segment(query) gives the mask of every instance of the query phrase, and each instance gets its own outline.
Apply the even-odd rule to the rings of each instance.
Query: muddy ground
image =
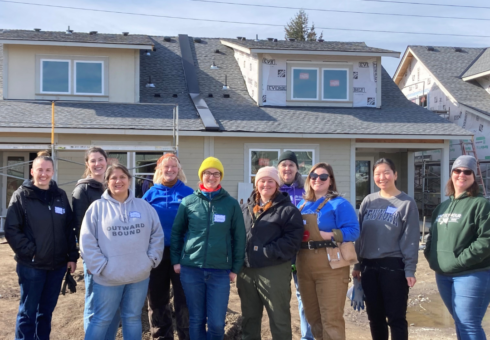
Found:
[[[456,339],[453,322],[450,316],[439,297],[433,273],[429,268],[421,252],[417,274],[417,285],[410,290],[408,316],[410,338],[423,340],[436,339]],[[77,270],[74,276],[78,282],[77,293],[60,296],[53,318],[51,340],[82,340],[84,335],[83,329],[84,284],[81,262],[79,261]],[[7,244],[3,243],[0,246],[0,339],[13,339],[16,316],[19,300],[19,290],[12,251]],[[345,314],[347,339],[371,339],[366,313],[353,311],[348,300],[346,298]],[[226,334],[225,339],[240,339],[241,330],[240,321],[240,302],[235,285],[233,283],[231,291],[226,324]],[[297,309],[297,302],[292,285],[291,309],[293,333],[293,339],[300,340],[300,326]],[[146,311],[143,311],[143,339],[150,340],[149,328]],[[263,339],[271,339],[267,318],[265,314],[262,322],[263,334]],[[488,313],[484,321],[485,331],[490,335],[490,317]],[[117,338],[122,339],[121,333]],[[0,243],[5,241],[0,238]]]

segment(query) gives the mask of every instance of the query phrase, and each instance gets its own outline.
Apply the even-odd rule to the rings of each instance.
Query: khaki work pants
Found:
[[[345,322],[343,316],[346,296],[350,279],[350,267],[348,266],[336,269],[332,269],[328,260],[325,247],[315,250],[301,249],[297,257],[297,272],[299,288],[303,303],[306,318],[311,327],[313,335],[316,340],[345,340]]]

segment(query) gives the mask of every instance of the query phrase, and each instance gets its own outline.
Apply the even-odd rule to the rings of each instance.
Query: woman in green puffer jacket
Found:
[[[204,160],[198,172],[201,181],[198,190],[183,199],[178,211],[172,228],[171,243],[171,259],[175,272],[180,274],[189,311],[189,332],[191,340],[221,340],[224,336],[224,327],[230,289],[230,281],[234,281],[244,262],[246,237],[243,216],[238,202],[233,198],[221,187],[220,183],[224,175],[224,167],[217,158],[210,157]]]
[[[451,177],[446,186],[446,194],[451,197],[437,206],[432,215],[432,225],[425,252],[426,257],[431,267],[436,273],[436,280],[440,294],[445,304],[455,321],[457,336],[458,340],[474,340],[486,339],[481,323],[490,302],[490,203],[479,192],[479,187],[474,177],[477,172],[477,160],[471,156],[466,155],[458,157],[452,166]]]

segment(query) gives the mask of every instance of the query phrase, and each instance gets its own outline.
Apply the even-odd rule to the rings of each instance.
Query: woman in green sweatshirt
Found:
[[[455,321],[456,331],[458,340],[476,340],[486,339],[481,323],[490,302],[490,203],[479,192],[479,187],[474,177],[477,170],[477,160],[472,156],[465,155],[457,158],[452,167],[451,177],[446,186],[446,194],[451,197],[437,206],[432,215],[432,225],[426,247],[425,255],[431,267],[436,273],[436,280],[440,294],[445,304]]]

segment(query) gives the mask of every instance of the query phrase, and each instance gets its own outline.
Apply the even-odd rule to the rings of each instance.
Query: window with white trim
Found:
[[[55,56],[43,55],[36,55],[36,93],[44,95],[89,96],[108,96],[108,64],[109,58],[105,57],[87,57],[83,56],[77,57],[59,55]]]
[[[104,63],[100,61],[74,61],[74,73],[75,77],[74,82],[74,94],[91,95],[104,95]]]
[[[278,160],[281,153],[288,150],[295,152],[298,162],[299,168],[298,170],[301,175],[305,177],[315,163],[315,149],[306,148],[302,149],[280,148],[274,149],[250,148],[249,151],[249,158],[250,162],[249,167],[249,178],[251,183],[254,183],[257,172],[260,168],[267,166],[272,166],[277,168],[278,164]]]
[[[297,67],[292,67],[292,74],[291,85],[292,91],[291,95],[292,99],[297,100],[318,100],[319,68]]]
[[[345,101],[349,100],[349,76],[348,78],[349,70],[347,69],[342,69],[322,68],[322,100],[337,101]]]
[[[71,94],[71,64],[70,60],[51,60],[41,59],[41,67],[40,82],[41,86],[40,93],[59,94]]]

